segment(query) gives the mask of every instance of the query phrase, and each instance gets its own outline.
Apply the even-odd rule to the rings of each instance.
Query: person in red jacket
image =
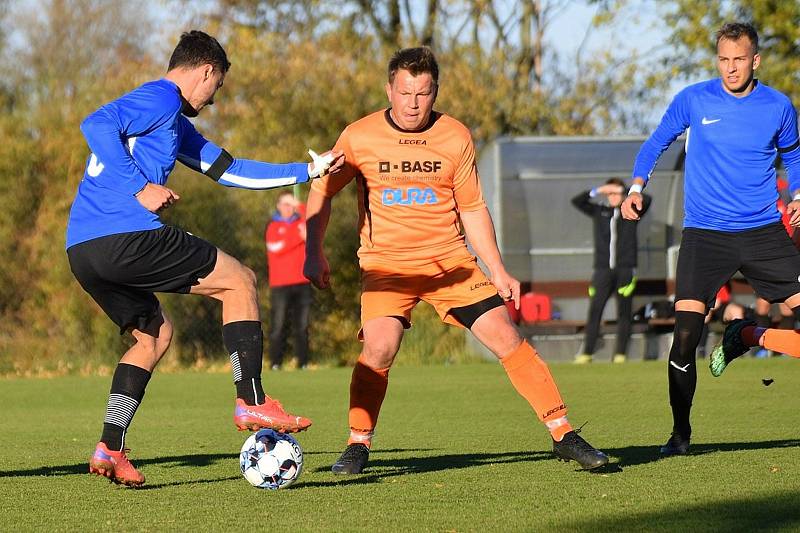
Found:
[[[301,206],[291,191],[282,191],[278,197],[275,212],[267,226],[265,234],[271,305],[271,316],[269,338],[269,356],[272,369],[277,371],[281,367],[286,346],[287,331],[291,328],[294,334],[294,346],[299,368],[306,368],[309,362],[308,337],[309,311],[312,300],[312,291],[310,283],[303,275],[303,266],[305,259],[306,226]]]

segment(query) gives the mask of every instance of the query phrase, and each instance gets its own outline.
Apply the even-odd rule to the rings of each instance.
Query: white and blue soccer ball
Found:
[[[248,482],[257,488],[275,490],[288,487],[301,475],[303,463],[303,452],[298,442],[290,435],[280,433],[270,429],[262,429],[247,438],[242,447],[240,455],[240,466],[242,474]]]

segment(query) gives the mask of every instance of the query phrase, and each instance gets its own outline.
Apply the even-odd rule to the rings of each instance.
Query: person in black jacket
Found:
[[[635,270],[638,250],[636,221],[627,220],[622,217],[620,208],[627,191],[624,182],[618,178],[611,178],[602,186],[580,193],[572,199],[573,205],[593,220],[594,244],[594,270],[589,292],[590,302],[582,352],[575,356],[575,363],[590,363],[595,350],[604,308],[612,293],[616,293],[618,310],[616,347],[613,363],[626,362],[628,344],[630,339],[632,314],[631,310],[632,298],[636,283]],[[648,210],[652,198],[645,194],[640,216]]]

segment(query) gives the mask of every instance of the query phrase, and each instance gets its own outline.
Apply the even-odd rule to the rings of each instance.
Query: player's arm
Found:
[[[519,308],[520,290],[520,282],[510,275],[505,269],[497,244],[493,223],[487,207],[478,210],[461,212],[460,217],[465,234],[473,250],[490,271],[489,276],[490,280],[497,289],[499,295],[506,300],[514,300],[516,308]]]
[[[492,219],[484,201],[476,166],[474,145],[467,131],[465,133],[458,165],[453,178],[453,194],[465,234],[473,250],[490,271],[489,277],[501,297],[507,300],[514,300],[516,309],[519,308],[520,282],[508,274],[502,261],[498,248]]]
[[[169,125],[180,108],[180,100],[177,94],[161,87],[150,86],[140,88],[102,107],[87,117],[79,126],[92,152],[86,170],[87,175],[105,188],[126,195],[134,196],[148,211],[155,212],[171,205],[179,199],[179,195],[167,187],[150,182],[131,155],[131,150],[138,136]]]
[[[324,166],[325,162],[320,159],[311,163],[291,163],[279,164],[235,158],[225,150],[203,137],[185,117],[180,117],[182,132],[181,142],[178,153],[178,160],[186,166],[204,174],[221,185],[240,188],[261,190],[307,182],[310,179],[324,174],[328,171],[333,172],[341,168],[344,158],[341,152],[332,152],[328,167]]]
[[[621,205],[621,213],[625,219],[636,220],[640,218],[644,204],[642,192],[648,181],[661,155],[679,135],[683,133],[690,124],[690,96],[687,90],[683,90],[672,101],[657,127],[650,136],[642,145],[635,159],[632,175],[633,184],[629,190],[628,195]]]
[[[776,147],[786,170],[787,178],[792,196],[792,200],[787,204],[786,212],[792,226],[800,227],[800,141],[797,130],[797,117],[793,106],[787,101],[783,111],[781,127],[777,137]]]
[[[330,268],[324,253],[323,242],[330,216],[332,199],[320,191],[312,187],[309,193],[306,206],[306,257],[303,269],[304,276],[311,281],[314,286],[320,289],[328,288],[330,284]]]
[[[311,281],[314,286],[320,289],[328,288],[330,284],[330,268],[324,253],[323,243],[332,208],[332,198],[359,174],[358,164],[351,146],[349,128],[346,128],[337,141],[334,148],[334,152],[344,154],[342,164],[333,171],[312,183],[307,200],[305,210],[305,223],[306,255],[303,271],[304,276]]]
[[[84,119],[80,128],[92,153],[87,169],[88,176],[106,188],[123,194],[136,195],[150,182],[131,155],[131,148],[137,137],[157,129],[169,126],[180,109],[180,99],[177,93],[164,87],[149,85],[137,89],[100,108]]]

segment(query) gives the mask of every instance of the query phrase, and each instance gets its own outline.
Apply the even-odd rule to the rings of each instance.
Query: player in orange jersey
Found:
[[[520,283],[506,272],[498,250],[491,218],[484,202],[475,163],[474,147],[469,130],[456,119],[432,110],[438,91],[438,64],[429,48],[400,49],[389,62],[386,90],[391,107],[374,113],[347,126],[334,148],[345,153],[344,169],[314,184],[307,201],[307,256],[304,273],[319,288],[328,288],[330,269],[321,246],[330,215],[332,197],[354,179],[359,190],[360,262],[362,283],[361,314],[363,349],[351,376],[349,413],[350,435],[347,448],[331,469],[338,474],[359,474],[366,465],[380,408],[387,389],[389,371],[400,346],[404,331],[411,326],[411,311],[421,299],[431,304],[444,322],[467,328],[500,359],[515,389],[528,401],[552,435],[554,452],[559,459],[576,461],[586,470],[606,465],[608,458],[575,433],[566,418],[567,410],[545,362],[513,326],[503,300],[513,300],[518,308]],[[468,250],[461,230],[491,273],[487,278]]]

